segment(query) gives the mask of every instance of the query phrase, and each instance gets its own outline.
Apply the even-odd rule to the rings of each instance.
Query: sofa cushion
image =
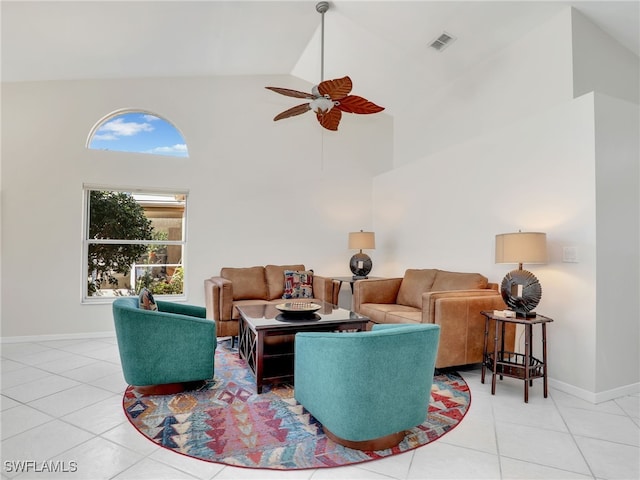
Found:
[[[468,290],[466,289],[486,289],[488,284],[488,279],[479,273],[469,273],[451,272],[438,270],[430,291]]]
[[[295,298],[313,298],[313,291],[312,287],[313,283],[313,271],[302,271],[284,270],[284,292],[282,298],[288,299]]]
[[[146,288],[142,288],[139,295],[139,308],[144,310],[157,311],[158,309],[157,305],[151,292]]]
[[[268,295],[265,277],[265,271],[263,266],[256,266],[255,267],[239,268],[232,268],[226,267],[221,269],[220,276],[232,282],[233,296],[233,300],[248,299],[255,299],[268,300]]]
[[[414,323],[422,323],[422,310],[404,311],[394,311],[387,312],[385,319],[385,323],[391,324]]]
[[[388,323],[387,318],[390,312],[405,312],[409,313],[414,312],[421,315],[421,310],[408,306],[393,304],[385,304],[365,303],[360,306],[359,313],[369,318],[373,323]]]
[[[422,308],[422,294],[431,290],[438,271],[435,269],[407,269],[402,280],[397,297],[398,304],[411,306],[417,308]]]
[[[301,264],[295,265],[265,265],[265,276],[267,285],[268,299],[270,300],[283,298],[284,290],[284,274],[285,270],[300,271],[305,271],[305,266]]]

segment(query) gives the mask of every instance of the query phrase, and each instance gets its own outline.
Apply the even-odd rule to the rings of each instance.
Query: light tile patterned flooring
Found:
[[[471,389],[472,401],[469,413],[459,426],[434,443],[401,455],[348,467],[284,472],[235,468],[201,461],[167,451],[144,438],[125,419],[121,405],[122,395],[126,385],[122,377],[115,337],[5,344],[1,345],[2,389],[1,443],[2,479],[53,478],[92,479],[231,479],[309,479],[318,480],[363,479],[370,480],[469,479],[640,479],[640,396],[629,396],[594,405],[553,389],[547,399],[543,399],[541,380],[534,381],[528,405],[523,402],[523,383],[514,379],[498,382],[496,396],[490,395],[490,384],[481,384],[479,369],[461,372]],[[75,461],[76,473],[52,474],[17,468],[20,460],[37,461],[41,471],[43,461],[71,470]]]

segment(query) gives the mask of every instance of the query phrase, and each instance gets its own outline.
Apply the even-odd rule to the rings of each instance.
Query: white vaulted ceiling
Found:
[[[1,81],[27,81],[177,76],[276,74],[293,74],[313,84],[320,80],[320,14],[315,11],[316,1],[5,1],[1,3],[2,40]],[[502,49],[567,6],[572,5],[635,54],[639,55],[639,2],[593,1],[463,2],[441,1],[332,1],[325,17],[325,79],[349,74],[354,81],[354,93],[381,100],[386,97],[381,93],[402,83],[393,75],[409,73],[418,77],[427,89],[435,89],[459,75],[476,63]],[[435,52],[427,45],[445,30],[458,39],[442,53]],[[404,72],[397,72],[399,64]]]

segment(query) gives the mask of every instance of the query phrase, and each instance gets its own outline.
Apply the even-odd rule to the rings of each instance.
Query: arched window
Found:
[[[174,156],[181,157],[188,157],[188,151],[186,143],[182,135],[174,125],[167,120],[151,112],[136,110],[121,110],[108,115],[99,121],[90,132],[86,148],[97,150],[104,150]]]

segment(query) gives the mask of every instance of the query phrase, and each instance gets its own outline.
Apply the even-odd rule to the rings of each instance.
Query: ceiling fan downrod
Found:
[[[324,30],[325,32],[324,23],[324,14],[328,11],[329,7],[329,2],[325,1],[321,1],[316,4],[316,11],[322,15],[321,26],[321,59],[320,78],[321,82],[324,81]]]

